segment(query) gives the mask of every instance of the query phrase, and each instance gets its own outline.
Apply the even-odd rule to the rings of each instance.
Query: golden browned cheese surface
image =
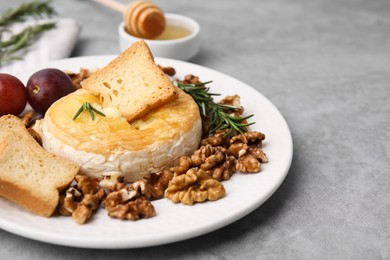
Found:
[[[49,131],[53,135],[62,143],[73,147],[78,150],[104,155],[126,151],[135,151],[142,150],[151,145],[165,142],[173,138],[178,135],[188,132],[194,127],[194,123],[200,120],[199,110],[196,104],[191,97],[178,88],[177,89],[179,96],[176,100],[160,107],[150,112],[143,118],[130,123],[122,118],[112,117],[104,117],[100,116],[95,113],[95,120],[92,120],[91,115],[86,111],[82,112],[78,118],[74,120],[72,119],[84,102],[94,103],[99,104],[99,99],[93,95],[82,89],[76,91],[61,99],[52,105],[46,113],[45,118],[45,122]]]

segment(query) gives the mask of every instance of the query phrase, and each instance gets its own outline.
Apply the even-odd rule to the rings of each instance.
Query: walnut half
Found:
[[[184,174],[175,176],[169,183],[168,187],[165,193],[165,197],[170,199],[175,203],[181,202],[187,205],[192,205],[196,202],[203,202],[207,200],[212,201],[217,200],[225,195],[225,189],[221,182],[212,178],[204,171],[200,169],[196,168],[191,168]]]

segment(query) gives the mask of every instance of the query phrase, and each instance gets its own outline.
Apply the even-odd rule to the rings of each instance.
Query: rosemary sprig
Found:
[[[230,135],[234,130],[242,134],[242,133],[247,131],[247,127],[254,124],[254,122],[250,123],[242,123],[242,121],[252,118],[253,114],[245,117],[239,117],[230,115],[230,113],[240,108],[237,107],[224,105],[214,103],[210,103],[210,117],[209,130],[211,134],[215,133],[218,130],[223,130],[227,129],[228,131],[226,134],[226,136]]]
[[[182,83],[178,81],[175,81],[175,84],[179,87],[185,92],[191,96],[198,105],[203,116],[206,117],[208,111],[207,104],[212,101],[212,96],[214,95],[218,95],[220,94],[209,93],[209,88],[205,86],[213,81],[211,81],[193,84],[188,84]]]
[[[253,114],[245,117],[233,116],[230,114],[241,108],[239,107],[220,104],[213,102],[213,96],[217,96],[221,94],[210,93],[209,88],[205,86],[213,81],[210,81],[192,84],[183,83],[179,81],[174,81],[174,85],[175,84],[185,92],[191,96],[197,104],[203,117],[210,117],[209,128],[209,133],[212,134],[219,130],[228,130],[225,136],[230,135],[234,130],[242,134],[247,131],[247,127],[255,123],[241,123],[244,121],[252,117]]]
[[[4,12],[0,17],[0,26],[7,26],[15,22],[21,22],[25,21],[27,17],[41,17],[46,16],[50,17],[56,14],[55,10],[50,6],[51,0],[45,1],[35,0],[29,3],[23,3],[18,7],[14,9],[10,9]]]
[[[0,62],[7,62],[12,60],[21,59],[21,57],[17,56],[13,56],[13,54],[20,50],[29,46],[33,43],[33,40],[37,38],[43,32],[53,28],[56,26],[55,22],[47,22],[49,23],[44,23],[33,26],[29,26],[25,28],[20,32],[11,36],[8,40],[4,41],[0,41]]]
[[[21,32],[11,35],[8,40],[3,40],[3,33],[10,31],[8,27],[13,23],[26,21],[29,17],[36,18],[43,17],[45,16],[50,17],[56,13],[54,9],[50,6],[51,0],[42,1],[38,0],[34,0],[29,3],[23,3],[18,7],[14,9],[10,9],[0,15],[0,67],[2,62],[8,62],[13,60],[22,59],[22,57],[14,56],[16,52],[31,45],[36,38],[45,31],[49,30],[55,27],[55,22],[40,23],[36,23],[25,28]]]
[[[84,102],[83,104],[76,113],[73,118],[74,121],[83,111],[87,111],[89,112],[92,119],[94,122],[95,117],[94,112],[104,117],[105,117],[105,114],[100,111],[96,109],[88,102]]]

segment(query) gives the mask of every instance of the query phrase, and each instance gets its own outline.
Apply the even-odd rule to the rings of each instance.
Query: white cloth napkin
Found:
[[[39,22],[56,21],[56,28],[50,30],[45,32],[31,45],[25,49],[17,53],[17,55],[23,57],[23,60],[12,61],[12,62],[5,64],[1,64],[0,72],[12,74],[18,71],[28,69],[38,64],[45,63],[50,61],[69,57],[78,39],[81,27],[74,19],[62,18],[60,19],[46,19]],[[31,22],[14,24],[10,29],[11,32],[17,32],[22,30],[26,25],[26,24]]]

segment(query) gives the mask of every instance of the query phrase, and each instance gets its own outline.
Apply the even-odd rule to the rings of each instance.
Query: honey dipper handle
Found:
[[[114,0],[94,0],[97,2],[119,12],[124,13],[127,7],[123,4]]]

